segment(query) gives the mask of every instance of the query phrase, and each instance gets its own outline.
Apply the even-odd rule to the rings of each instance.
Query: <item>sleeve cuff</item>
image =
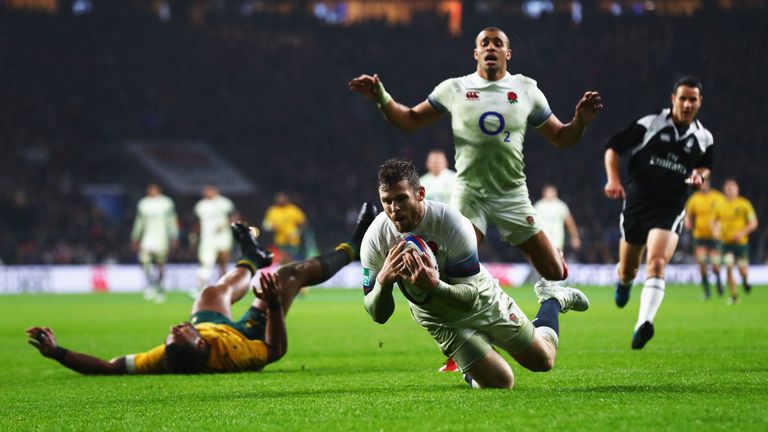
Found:
[[[547,109],[547,110],[540,113],[534,116],[529,117],[528,123],[535,128],[538,128],[544,125],[549,118],[551,117],[552,113],[551,109]]]
[[[446,113],[448,112],[447,108],[438,101],[433,95],[429,95],[427,99],[427,100],[434,109],[441,113]]]
[[[129,374],[134,374],[136,373],[135,362],[135,354],[125,355],[125,361],[126,369]]]

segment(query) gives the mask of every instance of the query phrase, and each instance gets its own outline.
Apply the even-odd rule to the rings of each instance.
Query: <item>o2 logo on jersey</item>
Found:
[[[510,131],[504,131],[506,124],[504,118],[499,112],[490,111],[482,114],[479,119],[479,128],[485,135],[494,136],[499,135],[503,131],[505,135],[504,142],[509,142],[510,135]]]

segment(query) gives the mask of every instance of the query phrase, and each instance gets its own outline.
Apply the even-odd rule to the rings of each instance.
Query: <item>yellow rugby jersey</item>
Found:
[[[247,339],[244,335],[231,327],[222,324],[202,323],[195,326],[203,339],[210,345],[210,351],[206,366],[207,370],[211,372],[236,372],[261,370],[267,362],[267,347],[264,341]],[[165,346],[160,345],[147,352],[126,356],[126,365],[129,373],[136,374],[157,374],[166,372],[163,361]]]
[[[714,220],[717,208],[725,199],[724,195],[719,191],[713,189],[706,193],[699,191],[693,193],[686,203],[686,213],[694,218],[694,225],[692,234],[695,239],[699,239],[710,240],[714,238],[712,230],[712,224]]]
[[[729,244],[744,245],[748,243],[748,235],[739,241],[735,241],[733,237],[737,232],[745,228],[747,224],[756,218],[756,213],[751,203],[746,199],[742,197],[738,197],[733,200],[726,200],[718,207],[717,218],[720,222],[721,226],[721,238],[724,244]]]
[[[277,245],[282,245],[299,246],[301,240],[299,226],[305,223],[306,217],[302,210],[292,203],[284,206],[271,206],[268,210],[263,223],[264,227],[268,230],[274,230],[274,240]]]

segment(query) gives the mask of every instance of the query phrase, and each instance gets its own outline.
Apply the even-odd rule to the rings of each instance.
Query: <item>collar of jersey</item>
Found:
[[[666,114],[666,121],[668,125],[675,129],[676,134],[678,134],[678,140],[681,140],[694,133],[696,129],[702,128],[698,120],[699,119],[694,119],[692,123],[691,123],[683,134],[679,134],[678,130],[672,119],[672,112],[671,108],[667,108],[663,110]]]
[[[474,72],[474,73],[470,75],[470,81],[473,86],[478,88],[487,87],[496,84],[501,84],[506,83],[512,79],[512,75],[507,71],[502,79],[494,81],[490,81],[483,78],[479,76],[478,72]]]

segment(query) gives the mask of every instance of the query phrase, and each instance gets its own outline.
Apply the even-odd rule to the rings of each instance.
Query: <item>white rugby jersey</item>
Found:
[[[559,249],[563,249],[564,246],[565,234],[564,226],[565,220],[570,214],[569,208],[564,202],[557,198],[550,200],[541,199],[534,204],[535,209],[539,215],[539,219],[548,235],[553,245]]]
[[[221,195],[218,195],[210,199],[201,199],[195,206],[194,212],[200,221],[200,243],[201,245],[219,240],[231,239],[231,232],[229,226],[229,215],[234,212],[234,205],[230,199]]]
[[[471,311],[462,311],[436,297],[422,306],[409,302],[411,314],[417,322],[423,326],[434,325],[460,325],[465,323],[482,324],[485,316],[489,322],[492,318],[489,312],[491,305],[499,300],[503,292],[491,275],[479,262],[476,236],[471,222],[457,211],[441,203],[425,200],[426,209],[424,219],[412,232],[400,233],[384,212],[380,213],[367,230],[362,242],[360,255],[363,269],[363,289],[366,296],[373,288],[379,271],[383,265],[389,250],[406,236],[412,234],[421,237],[432,250],[436,257],[441,280],[450,284],[461,283],[470,285],[478,291],[478,297]]]
[[[546,98],[536,85],[536,81],[519,74],[515,75],[508,74],[498,81],[488,81],[474,73],[463,77],[449,79],[438,85],[428,97],[429,103],[439,112],[451,114],[454,139],[456,149],[455,158],[458,183],[482,193],[498,194],[524,183],[523,142],[527,126],[540,127],[548,120],[552,113]]]
[[[173,201],[168,197],[164,195],[160,195],[153,197],[146,196],[138,202],[136,218],[132,232],[132,239],[137,240],[140,238],[140,245],[143,250],[163,252],[168,250],[169,244],[169,240],[178,238],[178,229],[177,218]]]
[[[436,176],[430,173],[428,173],[420,177],[420,182],[426,191],[425,199],[440,202],[446,204],[450,202],[451,195],[455,186],[455,179],[456,173],[450,169],[446,169]]]

